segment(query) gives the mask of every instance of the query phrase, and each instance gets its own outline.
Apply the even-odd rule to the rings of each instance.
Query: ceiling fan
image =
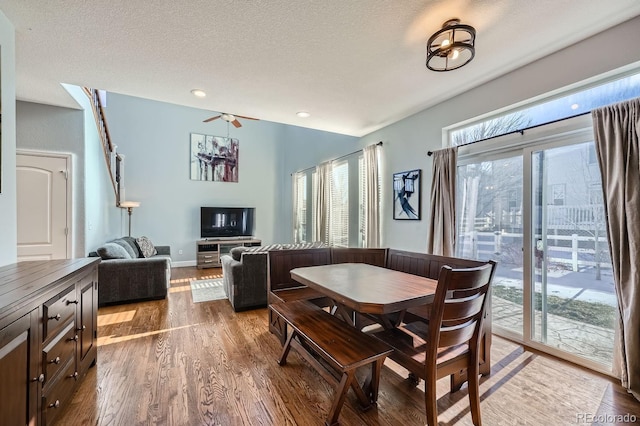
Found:
[[[206,123],[213,121],[217,119],[221,118],[225,121],[232,124],[237,128],[242,126],[238,118],[246,119],[251,120],[258,120],[260,119],[250,117],[230,114],[226,113],[222,113],[222,114],[208,118],[202,121]]]

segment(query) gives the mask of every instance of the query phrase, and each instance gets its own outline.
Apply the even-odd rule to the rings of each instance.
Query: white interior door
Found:
[[[19,153],[17,157],[17,221],[18,261],[29,260],[45,260],[70,258],[70,240],[69,231],[70,199],[69,180],[70,158],[66,156],[31,154]]]

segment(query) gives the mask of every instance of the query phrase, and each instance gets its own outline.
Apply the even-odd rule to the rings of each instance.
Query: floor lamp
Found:
[[[136,208],[140,206],[140,202],[130,201],[121,201],[119,205],[120,208],[126,208],[128,213],[128,235],[130,238],[131,234],[131,219],[133,208]]]

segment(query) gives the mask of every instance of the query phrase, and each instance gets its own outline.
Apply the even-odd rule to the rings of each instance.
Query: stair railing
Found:
[[[109,130],[102,101],[100,95],[99,90],[84,87],[83,89],[91,101],[92,109],[95,120],[97,130],[99,135],[106,164],[114,191],[116,199],[116,205],[119,206],[121,201],[120,194],[120,184],[121,182],[120,173],[122,158],[116,151],[116,147],[113,143]]]

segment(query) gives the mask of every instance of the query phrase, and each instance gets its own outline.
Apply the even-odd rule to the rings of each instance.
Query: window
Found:
[[[587,113],[596,108],[640,96],[640,74],[635,74],[592,87],[583,88],[573,93],[540,102],[521,109],[480,121],[470,125],[453,129],[449,133],[449,146],[459,146],[541,125]],[[595,163],[595,156],[590,159]]]
[[[589,204],[594,205],[603,204],[603,191],[601,182],[594,183],[589,183]]]
[[[498,261],[492,287],[493,332],[497,334],[599,371],[610,373],[612,367],[616,303],[607,238],[601,184],[597,165],[591,162],[594,146],[591,116],[582,116],[532,129],[523,135],[508,135],[459,148],[456,196],[456,256]]]
[[[295,233],[294,242],[306,242],[308,233],[307,224],[307,174],[295,174],[295,197],[294,201],[295,221]]]
[[[596,154],[590,110],[640,96],[640,74],[636,68],[635,74],[620,75],[575,90],[489,117],[485,117],[448,129],[448,146],[459,146],[456,200],[457,218],[456,255],[463,257],[499,260],[492,286],[492,310],[494,318],[494,333],[602,372],[611,373],[616,325],[617,299],[614,288],[598,159]]]
[[[323,240],[332,245],[344,247],[363,247],[366,224],[366,212],[367,200],[366,195],[367,175],[362,151],[357,152],[333,161],[331,165],[329,203],[327,210],[329,228]],[[312,242],[314,233],[317,207],[316,203],[317,181],[315,168],[296,173],[293,181],[293,233],[295,242]],[[378,192],[382,191],[378,182]]]
[[[333,162],[332,167],[331,174],[329,218],[329,230],[328,241],[330,245],[345,247],[349,247],[349,165],[346,160],[339,162]]]
[[[596,153],[595,149],[595,145],[591,146],[590,146],[588,150],[588,164],[592,164],[596,165],[598,162]]]
[[[563,184],[555,184],[551,185],[552,205],[564,205],[565,203],[566,184],[562,183]]]

